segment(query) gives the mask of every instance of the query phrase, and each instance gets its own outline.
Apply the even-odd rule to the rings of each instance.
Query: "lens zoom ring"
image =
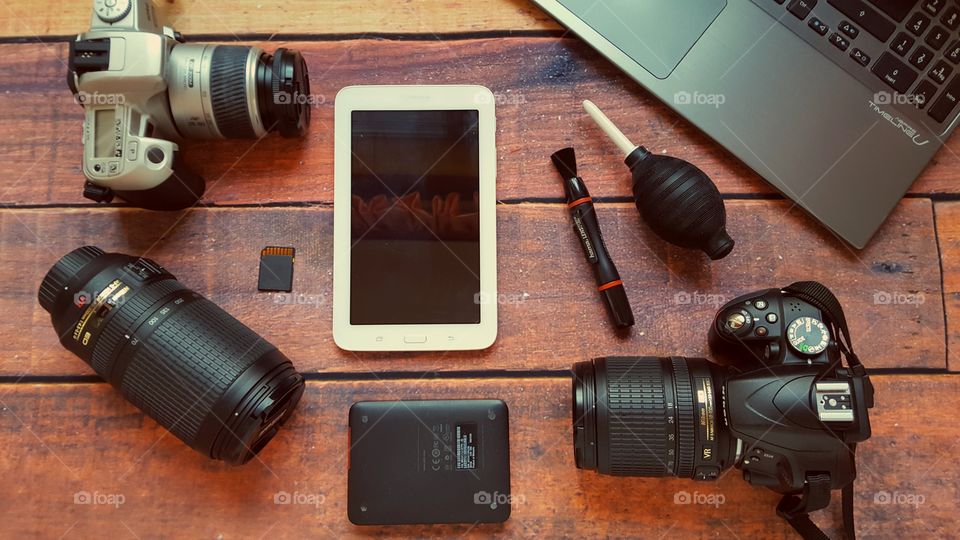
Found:
[[[133,324],[139,318],[162,297],[177,290],[182,290],[186,288],[176,280],[172,278],[153,283],[150,287],[142,288],[115,310],[113,317],[97,340],[91,359],[91,364],[97,373],[102,377],[109,380],[110,363],[116,353],[116,349],[121,343],[125,342]]]
[[[234,380],[257,359],[274,347],[207,299],[199,299],[174,310],[137,351],[128,366],[120,389],[130,401],[189,444],[195,440],[202,422]]]
[[[646,361],[634,358],[607,358],[607,389],[609,413],[609,439],[610,473],[616,475],[664,476],[673,473],[668,468],[669,458],[668,453],[675,445],[668,438],[674,432],[667,420],[668,415],[664,385],[663,368],[660,362]]]
[[[210,98],[216,124],[221,134],[228,138],[257,138],[251,120],[251,113],[248,109],[246,67],[251,48],[244,46],[230,46],[220,45],[215,48],[212,54],[210,73]]]
[[[694,414],[693,391],[691,385],[691,379],[686,359],[675,357],[671,359],[673,368],[676,399],[678,454],[678,462],[676,475],[683,478],[693,477],[695,453],[695,419]]]

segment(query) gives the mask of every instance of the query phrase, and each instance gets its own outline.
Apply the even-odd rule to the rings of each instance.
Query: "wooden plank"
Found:
[[[947,346],[949,352],[948,363],[949,369],[956,371],[960,370],[960,202],[944,202],[935,204],[936,224],[943,278],[943,296],[946,310]]]
[[[654,151],[678,155],[702,167],[726,194],[774,193],[758,176],[576,39],[526,38],[436,41],[428,37],[426,41],[353,40],[326,42],[282,42],[260,43],[270,50],[283,46],[303,49],[312,73],[313,121],[308,138],[290,141],[273,135],[253,146],[251,140],[184,143],[186,162],[208,180],[207,203],[260,203],[333,200],[333,104],[336,93],[344,86],[355,84],[479,83],[488,85],[498,96],[499,195],[500,199],[561,198],[562,190],[548,156],[563,146],[577,146],[582,171],[596,197],[629,197],[631,179],[616,150],[582,112],[579,101],[592,97],[635,138]],[[81,197],[81,111],[64,84],[66,44],[0,44],[0,133],[0,158],[7,166],[11,178],[0,191],[0,204],[91,204]],[[958,193],[960,138],[952,138],[914,188],[915,193]]]
[[[414,3],[391,0],[369,0],[360,7],[340,0],[291,0],[284,2],[267,2],[251,0],[179,0],[156,3],[164,22],[185,34],[286,33],[330,34],[365,33],[436,33],[511,30],[552,30],[560,27],[545,14],[526,0],[418,0]],[[93,2],[84,0],[73,2],[42,2],[29,5],[8,3],[0,14],[0,35],[41,39],[45,36],[77,34],[89,28]]]
[[[774,514],[778,494],[746,484],[734,469],[714,483],[677,479],[614,478],[575,469],[571,445],[569,379],[555,379],[311,382],[297,413],[255,461],[239,468],[210,462],[167,434],[103,384],[49,385],[0,385],[0,444],[0,468],[7,477],[30,480],[5,482],[4,531],[11,537],[105,536],[150,538],[169,537],[365,537],[369,535],[504,537],[688,537],[795,538],[795,533]],[[500,398],[509,403],[513,514],[504,525],[368,528],[353,527],[346,518],[347,410],[358,399]],[[864,538],[951,537],[956,530],[956,491],[960,476],[950,453],[960,440],[949,415],[960,406],[960,376],[883,376],[875,378],[878,404],[872,415],[873,437],[858,448],[859,473],[855,501],[858,533]],[[831,538],[840,536],[839,491],[831,507],[814,518]],[[673,499],[683,491],[721,504],[676,504]],[[74,496],[82,491],[98,502],[123,504],[74,504]],[[276,505],[273,498],[282,491],[301,504]]]
[[[329,207],[200,209],[182,213],[156,213],[127,209],[53,209],[0,211],[0,280],[9,285],[0,290],[0,311],[18,316],[0,318],[0,338],[7,353],[0,361],[0,374],[84,374],[90,369],[59,346],[47,315],[36,302],[36,290],[43,275],[60,256],[86,243],[98,244],[106,250],[148,255],[166,266],[186,284],[208,296],[285,351],[302,371],[364,372],[381,370],[566,369],[576,360],[607,354],[707,355],[706,331],[723,299],[804,279],[818,279],[834,289],[846,307],[856,346],[867,366],[944,368],[945,362],[940,281],[929,200],[908,199],[901,203],[892,220],[865,252],[855,253],[782,201],[729,201],[730,233],[740,243],[729,258],[709,264],[705,256],[666,245],[641,226],[637,211],[625,202],[600,205],[606,240],[621,271],[638,323],[630,335],[618,339],[612,332],[581,249],[570,229],[568,211],[560,204],[498,205],[500,333],[496,345],[483,353],[359,354],[338,350],[331,339],[332,243],[332,212]],[[259,252],[266,244],[297,247],[294,296],[255,292]],[[929,300],[909,305],[883,303],[884,295],[913,292]]]

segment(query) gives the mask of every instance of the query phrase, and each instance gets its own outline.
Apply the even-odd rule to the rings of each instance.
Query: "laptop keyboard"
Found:
[[[753,0],[759,5],[825,53],[836,63],[878,91],[878,105],[897,105],[925,123],[938,125],[942,132],[960,113],[960,8],[956,0]]]

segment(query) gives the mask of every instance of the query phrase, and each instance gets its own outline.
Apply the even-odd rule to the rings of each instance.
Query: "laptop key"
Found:
[[[947,82],[947,78],[953,72],[953,68],[949,64],[942,60],[940,60],[931,68],[929,73],[927,73],[935,83],[940,84]]]
[[[845,37],[835,31],[828,39],[830,43],[842,51],[846,51],[850,44],[850,43]]]
[[[926,37],[925,42],[935,50],[940,50],[946,42],[949,37],[949,31],[938,25],[934,25]]]
[[[955,64],[960,63],[960,41],[956,41],[948,47],[944,54],[945,58]]]
[[[905,93],[916,80],[918,76],[918,73],[902,62],[889,52],[885,52],[873,67],[872,72],[896,91],[900,93]]]
[[[829,30],[829,27],[816,17],[812,17],[808,22],[808,26],[818,33],[819,35],[823,36],[827,34]]]
[[[945,11],[941,21],[945,26],[951,30],[957,30],[958,26],[960,26],[960,10],[955,6],[950,6]]]
[[[944,122],[951,113],[956,107],[958,100],[960,100],[960,75],[956,75],[951,81],[937,100],[932,105],[927,113],[938,122]]]
[[[913,91],[913,104],[919,109],[925,108],[932,100],[937,90],[937,86],[926,80],[922,80]]]
[[[906,23],[907,28],[915,35],[919,37],[930,26],[931,19],[922,13],[920,12],[915,12]]]
[[[929,65],[933,58],[934,54],[923,46],[919,46],[914,52],[909,59],[909,61],[912,65],[921,70],[925,69]]]
[[[917,0],[871,0],[871,3],[877,6],[882,11],[900,23],[917,3]]]
[[[952,68],[943,60],[939,60],[928,73],[928,76],[933,80],[939,84],[943,84],[952,72]]]
[[[855,61],[861,65],[865,67],[869,64],[871,59],[869,55],[865,53],[859,48],[853,48],[849,56]]]
[[[799,19],[803,20],[808,16],[817,3],[817,0],[792,0],[786,9]]]
[[[913,46],[915,42],[915,38],[904,32],[900,32],[890,44],[892,50],[902,57],[906,55]]]
[[[926,12],[932,16],[938,15],[944,6],[947,0],[926,0],[923,4],[923,8]]]
[[[859,33],[859,29],[854,26],[848,21],[844,20],[838,25],[838,29],[844,34],[850,38],[855,39]]]
[[[873,8],[868,6],[866,3],[860,0],[828,0],[828,3],[837,9],[853,22],[861,27],[881,41],[886,42],[896,29],[896,25],[891,22]],[[902,3],[901,0],[896,0],[891,3]]]

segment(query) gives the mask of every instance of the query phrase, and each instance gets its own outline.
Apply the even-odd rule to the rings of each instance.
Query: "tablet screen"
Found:
[[[480,324],[479,114],[477,110],[395,111],[352,111],[350,297],[350,322],[354,325],[426,324]]]

